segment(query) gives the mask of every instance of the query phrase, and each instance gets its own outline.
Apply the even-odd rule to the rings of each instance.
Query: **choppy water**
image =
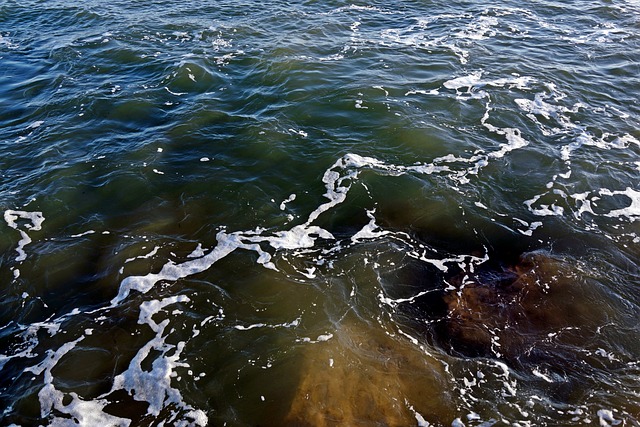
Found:
[[[640,5],[636,1],[374,2],[251,2],[5,1],[0,4],[0,191],[4,222],[1,228],[0,373],[0,425],[368,425],[473,426],[640,425],[640,179]]]

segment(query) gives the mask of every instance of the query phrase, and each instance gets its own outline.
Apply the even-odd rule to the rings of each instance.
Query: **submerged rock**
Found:
[[[301,379],[285,424],[300,426],[415,425],[417,421],[427,421],[433,423],[446,423],[453,419],[454,409],[442,364],[403,337],[389,335],[377,325],[373,327],[354,322],[341,325],[329,341],[312,344],[308,349]]]
[[[474,273],[461,274],[453,278],[450,282],[454,289],[445,294],[443,298],[449,311],[439,333],[441,344],[450,352],[464,356],[497,357],[512,361],[521,361],[534,358],[547,349],[557,334],[592,325],[599,316],[593,314],[593,304],[588,304],[589,298],[584,293],[579,280],[568,264],[543,252],[524,253],[515,266],[480,270]]]

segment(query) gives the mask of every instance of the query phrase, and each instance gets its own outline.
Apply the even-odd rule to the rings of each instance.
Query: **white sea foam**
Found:
[[[144,294],[148,292],[156,283],[162,280],[169,281],[175,281],[206,270],[217,261],[232,252],[237,248],[243,246],[237,234],[228,234],[221,230],[217,236],[218,244],[212,251],[203,257],[187,261],[181,264],[176,264],[170,261],[164,265],[159,273],[150,273],[144,276],[130,276],[126,278],[121,282],[119,291],[117,296],[111,301],[112,305],[116,305],[127,297],[133,289]]]
[[[532,372],[535,376],[540,378],[549,383],[553,383],[554,381],[553,379],[543,372],[536,368],[534,368]]]
[[[416,411],[414,407],[405,399],[405,404],[409,410],[413,413],[416,420],[417,424],[418,427],[430,427],[431,425],[420,413]]]
[[[99,398],[89,401],[82,400],[75,392],[67,394],[57,389],[53,383],[52,370],[64,356],[74,349],[85,337],[81,336],[75,340],[65,343],[56,351],[48,350],[46,358],[40,363],[24,370],[38,375],[44,374],[44,385],[38,394],[41,408],[41,417],[50,419],[50,425],[54,426],[73,425],[88,427],[99,425],[118,427],[130,425],[131,421],[111,415],[103,411],[108,401]],[[54,415],[54,410],[59,414],[67,416]],[[71,397],[71,402],[63,403]]]
[[[39,343],[38,335],[39,327],[35,325],[31,325],[28,327],[22,327],[20,332],[21,344],[12,349],[12,354],[0,354],[0,372],[6,363],[12,359],[19,359],[23,358],[27,359],[36,357],[38,355],[33,352]]]
[[[640,219],[640,191],[628,187],[623,190],[612,190],[604,188],[585,192],[566,195],[557,191],[558,194],[562,194],[564,199],[572,199],[575,206],[573,214],[576,219],[581,219],[586,213],[594,217],[625,218],[630,221],[635,221]],[[612,209],[608,211],[604,210],[600,207],[597,213],[594,208],[603,197],[614,197],[616,196],[624,196],[629,200],[629,204],[625,207],[617,209]],[[540,196],[526,202],[530,206],[537,201]],[[540,210],[532,209],[535,214],[541,214]],[[543,209],[546,206],[542,205]]]
[[[342,176],[334,169],[341,168],[364,166],[370,164],[376,164],[377,160],[364,158],[356,155],[347,155],[326,172],[323,178],[327,191],[324,195],[330,200],[311,213],[306,223],[296,226],[291,229],[267,234],[262,231],[258,232],[241,232],[227,233],[221,230],[216,237],[218,242],[217,246],[210,252],[202,257],[178,264],[171,262],[166,263],[158,273],[150,273],[144,276],[131,276],[124,279],[121,283],[118,295],[112,301],[112,305],[116,305],[128,296],[133,289],[142,293],[148,292],[158,281],[175,281],[207,270],[217,261],[238,249],[243,249],[254,251],[259,255],[258,262],[268,268],[277,269],[271,261],[271,254],[263,250],[258,243],[266,243],[276,250],[308,248],[313,247],[317,238],[328,239],[333,239],[331,233],[319,227],[310,225],[319,215],[345,200],[350,185],[341,185],[344,181],[355,178],[358,172],[352,172]]]
[[[386,296],[385,295],[381,289],[378,295],[378,300],[382,303],[395,308],[398,304],[407,302],[412,303],[417,299],[423,296],[432,292],[432,290],[422,291],[410,297],[406,298],[398,298],[394,299]]]
[[[12,210],[6,210],[4,213],[4,218],[8,226],[18,231],[21,235],[21,239],[18,243],[16,250],[18,254],[16,261],[20,262],[26,259],[27,255],[24,249],[26,245],[32,242],[32,240],[25,230],[24,231],[18,223],[18,220],[21,219],[29,221],[22,226],[29,231],[37,231],[41,230],[42,224],[45,219],[42,212],[32,212]]]
[[[268,328],[272,329],[283,328],[292,328],[297,327],[300,323],[301,318],[299,318],[287,323],[273,324],[257,323],[246,326],[242,325],[235,325],[234,327],[236,330],[245,331],[257,328]]]
[[[202,247],[202,243],[198,243],[197,247],[188,255],[187,254],[187,258],[199,258],[205,255],[205,253]]]
[[[95,232],[95,230],[89,230],[84,232],[72,235],[69,237],[75,238],[82,237],[86,235],[94,234]]]
[[[432,89],[428,91],[426,90],[419,90],[415,89],[417,90],[411,90],[405,93],[405,97],[406,96],[417,94],[426,95],[431,95],[436,96],[440,94],[440,92],[436,89]]]
[[[196,409],[185,403],[179,390],[172,387],[172,379],[177,376],[176,369],[190,367],[187,363],[179,361],[186,342],[180,342],[174,345],[166,342],[167,334],[165,332],[170,323],[168,318],[158,323],[152,318],[170,305],[189,302],[189,298],[183,295],[177,295],[159,300],[144,301],[140,306],[139,324],[148,325],[156,336],[142,347],[130,362],[128,369],[114,378],[113,384],[110,392],[100,398],[104,398],[115,391],[124,390],[130,394],[135,400],[149,403],[147,413],[152,416],[158,416],[164,408],[173,406],[178,409],[173,411],[171,417],[174,423],[188,419],[193,426],[203,426],[207,424],[207,418],[204,412]],[[151,370],[143,369],[142,364],[151,354],[152,350],[161,353],[152,361]]]
[[[302,338],[296,339],[297,342],[312,343],[314,344],[327,341],[333,338],[333,334],[329,333],[327,334],[322,334],[320,335],[314,340],[308,337],[304,337]]]
[[[19,46],[11,42],[11,40],[7,37],[0,35],[0,46],[4,46],[10,49],[15,49]]]
[[[137,259],[147,259],[152,257],[155,256],[160,248],[159,246],[155,246],[153,250],[146,254],[126,259],[124,262],[125,264],[133,261]]]
[[[344,55],[342,54],[333,54],[328,56],[317,58],[321,61],[338,61],[344,59]]]
[[[431,174],[451,171],[449,167],[434,164],[405,166],[388,164],[377,159],[350,153],[335,162],[324,174],[322,180],[325,185],[326,191],[324,196],[329,200],[310,213],[306,222],[286,230],[272,232],[261,229],[253,231],[227,233],[224,229],[215,236],[218,242],[215,248],[208,253],[181,263],[167,262],[158,273],[152,273],[142,276],[129,276],[121,282],[118,294],[110,303],[115,306],[126,298],[134,290],[144,294],[160,281],[173,282],[205,271],[218,261],[238,249],[253,251],[258,254],[257,262],[267,268],[277,270],[276,266],[271,262],[272,254],[266,251],[261,244],[266,244],[275,250],[296,250],[314,247],[317,239],[334,240],[334,236],[325,229],[311,224],[323,213],[345,201],[351,186],[357,179],[362,169],[371,169],[394,176],[408,173]],[[369,211],[370,222],[352,237],[352,244],[364,239],[380,238],[388,233],[375,224],[374,211]],[[447,260],[435,260],[423,256],[419,259],[432,263],[442,269],[446,269],[445,264],[450,261],[461,262],[458,258]],[[465,172],[472,174],[485,165],[487,161],[479,157],[472,168]],[[444,157],[441,161],[451,161],[460,159]],[[306,271],[305,276],[313,275],[313,272]]]
[[[45,123],[44,121],[40,120],[41,121],[36,121],[32,123],[28,126],[27,125],[27,129],[33,129],[37,128],[41,126]]]
[[[616,419],[612,410],[608,409],[601,409],[597,411],[597,415],[599,419],[599,425],[602,427],[609,427],[619,425],[623,422]]]
[[[247,326],[239,325],[235,325],[234,328],[238,330],[245,331],[250,330],[256,328],[261,328],[267,326],[266,324],[262,323],[257,323],[259,324],[254,324]]]
[[[501,129],[489,127],[494,130],[497,134],[505,136],[508,142],[505,144],[501,144],[499,150],[489,153],[489,157],[494,158],[499,158],[503,157],[508,153],[514,150],[522,148],[527,146],[530,143],[522,137],[519,129],[511,128],[505,128]]]
[[[296,198],[296,194],[292,194],[280,204],[280,210],[283,210],[283,212],[286,208],[286,204],[291,202],[295,200]]]
[[[351,242],[356,243],[363,239],[377,239],[389,233],[384,230],[380,230],[379,226],[375,222],[374,209],[367,212],[367,216],[371,219],[369,223],[351,237]]]
[[[557,90],[554,84],[548,82],[549,93],[536,93],[533,99],[515,98],[515,102],[539,128],[544,136],[558,136],[562,135],[570,137],[570,142],[560,148],[560,158],[569,164],[574,153],[588,147],[594,147],[602,150],[625,149],[633,145],[640,146],[640,140],[629,134],[615,134],[604,131],[600,137],[596,136],[582,124],[571,119],[571,115],[587,107],[581,103],[577,103],[571,106],[565,106],[560,104],[566,96]],[[546,122],[539,121],[538,117],[542,117]]]
[[[293,249],[310,248],[314,246],[315,242],[318,238],[325,239],[334,239],[333,235],[323,228],[315,226],[299,225],[289,230],[277,232],[270,236],[247,236],[246,240],[257,242],[267,242],[273,249]],[[262,254],[266,254],[264,251]]]
[[[478,71],[468,75],[455,78],[444,82],[443,85],[445,88],[454,90],[458,91],[466,88],[468,93],[474,87],[478,86],[481,81],[482,72]]]
[[[416,249],[407,253],[408,256],[422,261],[432,265],[445,273],[449,270],[448,264],[456,265],[464,271],[468,271],[473,272],[477,266],[489,260],[488,251],[482,258],[472,255],[459,255],[447,257],[445,256],[439,255],[439,257],[433,258],[428,256],[431,251],[425,248],[421,253]]]
[[[500,22],[497,16],[492,16],[484,14],[476,15],[468,13],[465,14],[436,14],[426,17],[418,17],[408,26],[401,28],[392,28],[381,31],[378,43],[385,45],[398,44],[426,49],[434,49],[441,48],[448,49],[456,55],[461,64],[466,64],[469,60],[472,45],[494,36],[498,33],[496,29]],[[446,26],[450,29],[443,33],[430,31],[430,27],[441,27]]]
[[[481,16],[468,24],[464,30],[458,32],[455,36],[464,40],[471,40],[478,41],[486,39],[495,35],[496,31],[492,28],[498,25],[498,19],[490,16]]]
[[[599,194],[610,196],[619,195],[623,195],[629,198],[631,201],[630,205],[625,208],[612,210],[604,216],[611,217],[617,217],[624,216],[631,220],[634,220],[640,218],[640,192],[629,187],[628,186],[625,190],[613,191],[606,189],[601,189]]]
[[[484,87],[509,88],[516,88],[522,90],[530,90],[532,85],[538,81],[534,77],[522,76],[516,74],[509,77],[490,80],[491,79],[482,79],[483,71],[476,71],[467,75],[458,77],[444,82],[443,86],[448,89],[459,91],[466,88],[465,92],[469,93],[473,90],[478,91],[478,96],[484,97],[488,96],[488,92],[479,90]]]
[[[308,133],[302,130],[301,130],[290,128],[289,131],[293,133],[301,136],[304,138],[308,137]]]

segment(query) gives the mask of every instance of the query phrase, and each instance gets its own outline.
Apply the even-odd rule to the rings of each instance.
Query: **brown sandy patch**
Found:
[[[334,333],[332,339],[309,346],[300,384],[287,417],[287,424],[301,426],[344,426],[365,425],[398,426],[415,425],[417,421],[414,410],[432,424],[452,419],[453,410],[442,364],[401,335],[390,336],[377,325],[369,326],[360,321],[342,324]]]

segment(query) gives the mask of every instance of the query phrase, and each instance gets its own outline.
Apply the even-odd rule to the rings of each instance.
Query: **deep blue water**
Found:
[[[0,235],[0,425],[239,425],[370,425],[475,426],[640,425],[640,119],[640,3],[628,1],[391,2],[257,2],[5,1],[0,4],[0,199],[4,219]]]

